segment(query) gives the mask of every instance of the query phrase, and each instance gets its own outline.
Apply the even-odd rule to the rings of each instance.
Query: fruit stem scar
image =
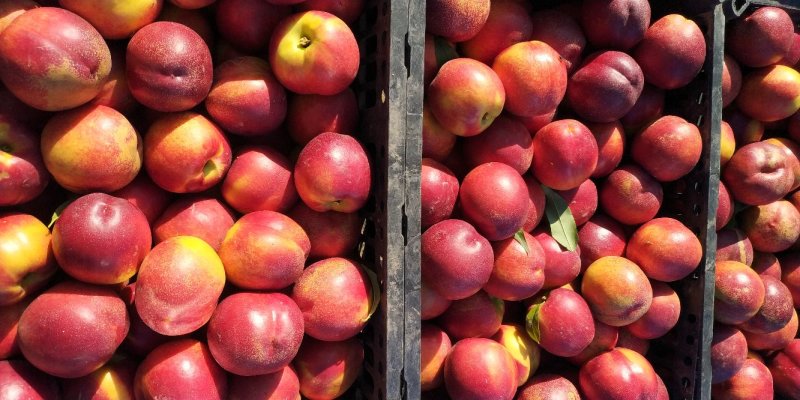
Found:
[[[203,167],[203,176],[207,176],[216,171],[216,167],[215,163],[211,160],[208,160]]]
[[[310,46],[311,42],[311,40],[306,36],[302,36],[299,41],[299,43],[298,47],[301,48],[306,48]]]
[[[482,117],[482,121],[488,121],[490,117],[489,113],[487,112],[488,113],[484,113],[484,115]]]

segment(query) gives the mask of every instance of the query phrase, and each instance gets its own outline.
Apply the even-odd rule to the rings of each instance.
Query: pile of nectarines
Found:
[[[667,399],[667,388],[645,356],[649,341],[665,335],[678,323],[682,300],[669,284],[687,277],[702,263],[702,243],[688,226],[663,212],[665,184],[679,180],[694,170],[703,153],[703,138],[697,126],[678,115],[664,115],[665,92],[689,85],[705,65],[707,45],[703,31],[695,21],[675,13],[652,18],[650,4],[643,0],[586,0],[546,8],[523,1],[488,1],[428,0],[423,125],[421,270],[422,274],[422,388],[428,398],[477,399],[510,399],[569,398],[580,395],[590,399]]]
[[[371,198],[374,158],[359,140],[359,108],[352,88],[362,58],[352,26],[363,12],[365,1],[283,0],[63,0],[59,1],[5,0],[0,3],[0,351],[0,398],[226,399],[230,398],[333,399],[346,393],[361,372],[366,353],[359,335],[380,303],[380,289],[376,274],[360,261],[357,246],[362,239],[363,209]]]
[[[800,340],[795,339],[798,329],[797,308],[800,304],[800,276],[796,271],[800,265],[798,241],[800,237],[800,191],[800,146],[797,142],[800,138],[800,74],[796,71],[800,60],[800,37],[789,14],[780,8],[762,7],[751,11],[728,25],[723,73],[722,94],[724,109],[720,140],[721,179],[717,215],[716,286],[714,308],[715,323],[711,354],[713,397],[742,399],[771,398],[774,394],[796,399],[800,390],[800,375],[796,366],[800,360]]]

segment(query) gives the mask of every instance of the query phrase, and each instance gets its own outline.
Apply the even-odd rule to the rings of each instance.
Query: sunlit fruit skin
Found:
[[[455,341],[472,337],[483,337],[488,338],[494,335],[501,326],[505,310],[503,301],[489,295],[484,291],[480,291],[465,299],[455,300],[436,321],[443,330]]]
[[[500,162],[508,165],[515,169],[521,176],[529,169],[533,155],[533,147],[531,134],[522,122],[513,117],[501,115],[481,134],[462,140],[462,150],[470,167],[474,168],[482,164],[492,162]]]
[[[590,399],[655,399],[659,389],[658,377],[649,361],[639,354],[632,350],[623,348],[618,348],[600,355],[582,366],[579,375],[580,386],[584,394]]]
[[[225,272],[222,262],[212,247],[200,239],[189,236],[177,236],[160,243],[153,248],[143,261],[137,277],[135,305],[140,317],[151,329],[163,335],[174,336],[186,334],[197,330],[209,320],[216,306],[225,283]]]
[[[426,31],[431,34],[442,37],[453,42],[462,42],[470,39],[477,35],[486,23],[490,13],[490,0],[475,0],[468,2],[457,0],[433,0],[426,3]]]
[[[144,139],[144,162],[147,173],[156,184],[169,192],[178,193],[195,193],[208,189],[221,181],[230,167],[232,160],[231,147],[223,132],[214,124],[202,115],[191,112],[166,114],[151,125]]]
[[[226,61],[218,66],[214,72],[214,83],[205,101],[205,106],[214,121],[218,123],[222,129],[231,133],[249,136],[266,135],[278,128],[286,117],[287,109],[287,97],[284,89],[274,77],[267,62],[255,57],[240,57]]]
[[[153,183],[151,179],[144,172],[140,172],[140,174],[130,183],[121,189],[110,193],[112,196],[125,199],[130,202],[140,210],[146,217],[151,226],[155,223],[169,204],[171,199],[168,193]]]
[[[18,343],[18,325],[22,314],[29,304],[32,299],[30,298],[7,306],[0,306],[0,360],[5,360],[20,355],[20,351]]]
[[[125,282],[133,276],[152,245],[152,238],[150,227],[144,214],[135,206],[126,200],[101,193],[93,193],[79,198],[65,208],[54,225],[52,233],[52,245],[54,254],[59,266],[75,279],[94,284],[113,284]]]
[[[798,374],[798,366],[800,366],[800,339],[795,339],[768,361],[767,365],[772,374],[775,390],[779,394],[792,398],[796,398],[797,394],[800,393],[800,374]]]
[[[60,394],[59,386],[57,380],[37,369],[28,362],[24,360],[4,360],[0,361],[0,398],[16,399],[21,398],[33,400],[46,400],[59,398]]]
[[[4,306],[17,303],[29,294],[42,288],[57,271],[57,265],[52,252],[50,231],[43,223],[31,215],[16,213],[2,213],[0,217],[0,243],[4,243],[0,248],[0,306]]]
[[[587,121],[608,123],[615,121],[626,115],[635,104],[644,87],[644,79],[641,69],[634,59],[625,53],[611,50],[597,52],[590,55],[585,59],[580,67],[570,76],[566,96],[572,109]]]
[[[464,178],[459,189],[459,199],[462,212],[468,222],[472,223],[479,232],[490,241],[497,241],[506,239],[512,236],[524,226],[529,209],[529,196],[526,184],[518,172],[507,164],[496,162],[489,162],[472,169]]]
[[[443,382],[444,361],[452,346],[451,338],[439,327],[431,323],[423,323],[421,327],[420,348],[420,379],[421,391],[426,391],[434,389],[441,386]]]
[[[311,247],[310,241],[304,230],[292,219],[282,214],[272,211],[257,211],[242,216],[227,232],[218,252],[225,268],[227,281],[239,287],[250,290],[277,290],[285,288],[295,283],[302,273]]]
[[[456,135],[466,137],[478,135],[488,128],[501,113],[506,102],[506,91],[502,82],[495,71],[487,65],[475,60],[467,58],[457,58],[444,63],[426,90],[428,108],[441,126]]]
[[[289,364],[297,353],[303,338],[303,318],[300,310],[291,298],[281,293],[257,293],[239,292],[225,298],[216,308],[209,322],[207,334],[209,349],[214,358],[226,371],[243,376],[261,375],[278,372]]]
[[[633,57],[641,67],[646,81],[662,89],[669,90],[687,85],[700,72],[706,57],[706,45],[703,33],[695,22],[679,14],[669,14],[653,22],[648,28],[643,38],[632,52]]]
[[[681,117],[669,115],[660,118],[642,130],[638,135],[634,136],[631,146],[631,153],[634,160],[656,179],[662,182],[674,181],[686,175],[693,169],[700,159],[703,147],[701,134],[697,126],[688,122]]]
[[[737,107],[745,114],[760,121],[767,122],[777,121],[789,117],[800,109],[800,73],[795,69],[782,65],[774,65],[754,70],[743,77],[742,87],[736,100]]]
[[[421,267],[422,279],[429,287],[448,300],[456,300],[468,297],[482,288],[490,278],[494,263],[494,257],[490,242],[478,233],[473,226],[463,220],[453,219],[448,219],[435,224],[423,233],[421,241]]]
[[[763,282],[756,272],[746,265],[736,261],[717,261],[715,275],[715,310],[714,317],[717,322],[735,325],[746,321],[754,316],[764,303],[765,291]]]
[[[458,180],[454,174],[447,167],[435,160],[428,158],[423,158],[422,163],[420,179],[421,191],[421,227],[424,229],[436,223],[448,218],[452,215],[458,196],[460,185]]]
[[[574,250],[570,251],[562,246],[550,235],[549,230],[543,227],[538,227],[532,234],[542,247],[545,257],[543,289],[550,289],[560,287],[573,281],[581,273],[581,250],[579,246]]]
[[[557,191],[567,204],[578,228],[588,221],[594,214],[597,210],[598,204],[598,195],[596,185],[592,179],[587,179],[577,187],[566,191]]]
[[[284,126],[293,140],[300,145],[305,145],[318,134],[326,132],[333,132],[351,134],[357,132],[359,120],[359,113],[356,95],[352,88],[347,88],[341,92],[330,96],[317,95],[313,94],[307,95],[294,94],[289,97],[287,113]]]
[[[58,111],[70,109],[87,103],[99,93],[111,69],[111,57],[109,48],[98,31],[84,19],[65,9],[50,7],[41,7],[26,11],[15,19],[0,35],[0,78],[8,89],[23,102],[37,109],[48,111]]]
[[[42,133],[40,146],[45,165],[55,181],[68,190],[78,193],[86,193],[96,191],[110,192],[123,188],[137,176],[143,164],[143,140],[125,116],[112,108],[99,105],[88,105],[83,107],[58,114],[49,120]]]
[[[724,228],[717,231],[717,236],[716,261],[737,261],[747,265],[751,265],[754,258],[754,251],[749,238],[739,228]]]
[[[585,270],[591,263],[604,256],[624,256],[628,240],[628,236],[622,225],[612,218],[604,214],[596,214],[578,229],[578,244],[580,251],[581,269]]]
[[[112,289],[73,281],[65,281],[51,288],[36,298],[23,313],[18,328],[19,346],[26,359],[39,369],[51,375],[66,378],[74,378],[86,375],[99,368],[109,360],[120,345],[128,332],[130,322],[125,304]],[[81,332],[80,336],[74,333]]]
[[[160,346],[155,349],[142,361],[137,370],[134,382],[135,399],[176,398],[218,400],[227,399],[228,382],[226,373],[214,360],[206,344],[194,339],[176,339]]]
[[[534,153],[531,168],[533,175],[543,184],[555,190],[569,190],[577,187],[592,175],[596,167],[599,155],[596,139],[585,125],[576,120],[565,119],[552,122],[546,125],[537,132],[533,139]]]
[[[170,204],[152,226],[155,245],[172,237],[181,236],[193,236],[203,240],[213,248],[218,251],[224,238],[229,230],[234,224],[235,215],[222,201],[209,197],[196,195],[179,197]]]
[[[541,362],[541,351],[539,347],[527,333],[524,326],[517,324],[503,324],[497,332],[491,338],[504,346],[516,363],[517,377],[517,386],[521,386],[527,382],[531,376],[535,374]]]
[[[292,366],[287,366],[282,369],[271,374],[251,376],[230,375],[228,383],[229,388],[228,397],[229,400],[245,400],[253,398],[272,399],[301,400],[299,379]]]
[[[581,291],[596,318],[609,325],[620,327],[630,324],[642,317],[652,305],[653,293],[650,283],[645,274],[637,264],[623,257],[608,256],[599,259],[593,263],[586,269],[582,281]]]
[[[40,6],[40,4],[32,0],[9,0],[0,5],[0,32],[4,31],[12,21],[25,12],[29,10]]]
[[[526,329],[528,333],[543,349],[552,354],[563,357],[570,357],[578,355],[589,346],[595,336],[595,328],[594,319],[587,303],[580,295],[570,289],[557,288],[545,295],[530,307],[526,319]]]
[[[653,290],[653,301],[647,312],[638,320],[627,326],[627,329],[636,336],[645,339],[655,339],[665,335],[676,325],[679,319],[681,310],[681,303],[678,294],[668,285],[662,282],[655,281],[651,281],[651,285]]]
[[[472,338],[459,341],[454,345],[445,361],[444,379],[447,391],[451,398],[456,398],[465,400],[490,398],[500,400],[511,400],[516,392],[517,384],[516,364],[513,358],[502,345],[490,339],[480,338]],[[475,382],[483,382],[477,386]]]
[[[317,340],[306,336],[297,355],[293,361],[293,365],[300,381],[300,391],[303,396],[313,399],[334,399],[344,394],[353,384],[361,372],[365,357],[364,347],[357,338],[352,338],[342,341],[330,342]]]
[[[788,200],[780,200],[763,205],[749,207],[736,216],[741,228],[750,240],[755,251],[775,253],[789,249],[797,240],[800,235],[800,213]]]
[[[459,44],[459,49],[464,56],[480,61],[487,64],[491,64],[495,57],[503,50],[516,43],[529,40],[533,29],[533,22],[529,16],[527,11],[523,5],[515,2],[502,2],[491,5],[487,19],[475,36]]]
[[[626,257],[640,266],[649,278],[665,282],[672,282],[684,278],[697,268],[703,256],[702,246],[698,238],[691,230],[678,220],[666,217],[653,219],[640,226],[633,234],[629,240],[626,250]]]
[[[0,114],[0,206],[11,206],[27,202],[39,196],[45,189],[50,180],[50,176],[44,165],[40,150],[40,137],[24,124],[14,119],[13,115],[5,114]]]
[[[62,379],[62,398],[100,400],[127,400],[134,399],[134,379],[137,365],[131,358],[122,358],[118,360],[112,360],[99,369],[88,375],[75,379]]]
[[[492,243],[493,252],[495,257],[494,267],[490,279],[482,289],[491,295],[506,300],[522,300],[536,294],[544,286],[545,274],[545,253],[538,241],[530,234],[523,232],[523,244],[515,238],[510,238]]]
[[[286,214],[300,225],[307,234],[311,244],[308,255],[309,259],[315,260],[324,258],[349,256],[358,243],[363,222],[363,218],[356,213],[342,213],[331,211],[321,213],[311,209],[302,202],[297,202],[293,208]]]
[[[712,341],[710,349],[710,361],[712,376],[712,383],[721,383],[731,378],[742,366],[747,357],[748,348],[746,338],[739,329],[731,326],[720,324],[715,324]]]
[[[619,336],[619,328],[605,324],[595,319],[594,323],[595,327],[595,333],[593,338],[589,345],[582,352],[575,356],[567,358],[569,362],[577,366],[581,366],[590,360],[601,354],[614,349],[616,346]]]
[[[162,8],[163,0],[136,0],[132,1],[118,0],[108,0],[89,2],[78,0],[60,0],[59,4],[65,8],[80,15],[93,25],[105,39],[123,39],[129,37],[139,29],[155,20]]]
[[[452,300],[447,299],[433,289],[423,281],[421,284],[420,295],[421,300],[420,315],[421,321],[430,320],[443,314],[452,303]]]
[[[536,40],[532,40],[513,44],[498,54],[492,63],[492,67],[505,89],[506,95],[505,110],[515,115],[526,117],[545,114],[554,111],[564,98],[567,91],[567,68],[559,53],[547,44]]]
[[[365,267],[349,259],[335,257],[322,260],[308,266],[293,286],[291,296],[302,312],[306,334],[319,340],[332,341],[342,341],[353,337],[365,327],[373,310],[373,292],[380,288],[374,287]],[[331,296],[337,292],[339,296]]]
[[[593,178],[598,178],[607,176],[618,166],[622,159],[626,149],[626,138],[625,129],[619,121],[614,121],[607,123],[587,123],[586,125],[594,136],[598,146],[598,162],[591,176]]]
[[[759,360],[748,358],[736,374],[726,381],[718,384],[712,385],[712,396],[715,398],[733,400],[743,400],[760,398],[767,399],[773,398],[774,394],[773,380],[772,375],[768,368]]]
[[[331,132],[325,132],[313,138],[301,150],[294,167],[294,184],[300,199],[310,208],[318,212],[333,211],[350,213],[361,209],[366,203],[371,190],[371,176],[370,160],[363,145],[352,136]]]
[[[519,388],[518,395],[518,400],[532,400],[555,399],[579,399],[580,395],[578,390],[570,380],[561,376],[553,374],[537,374],[530,379],[526,384]]]
[[[201,103],[209,93],[213,82],[213,66],[210,52],[205,42],[195,31],[185,25],[169,21],[158,21],[147,25],[137,31],[129,41],[126,56],[126,73],[130,90],[135,99],[149,108],[164,112],[186,111]]]
[[[313,10],[297,13],[283,19],[275,28],[269,43],[268,60],[278,81],[291,92],[302,94],[334,95],[346,89],[354,80],[360,65],[359,48],[352,31],[344,21],[332,14],[322,11]]]
[[[792,316],[789,322],[782,328],[774,332],[762,334],[743,331],[746,338],[749,349],[759,351],[776,351],[784,348],[797,336],[798,330],[798,317],[796,309],[793,309]]]
[[[791,320],[795,312],[793,305],[793,301],[790,290],[777,278],[770,276],[761,276],[765,289],[765,299],[763,304],[755,316],[740,325],[740,328],[745,331],[764,334],[778,331],[787,325]]]
[[[733,20],[729,29],[725,43],[727,52],[744,66],[756,68],[778,63],[790,50],[793,40],[794,25],[789,14],[781,8],[775,7],[760,7],[747,15]]]
[[[663,188],[659,182],[640,167],[634,164],[628,164],[622,166],[610,173],[605,182],[601,185],[598,193],[600,206],[604,212],[622,224],[631,225],[639,225],[653,219],[657,214],[663,202]]]

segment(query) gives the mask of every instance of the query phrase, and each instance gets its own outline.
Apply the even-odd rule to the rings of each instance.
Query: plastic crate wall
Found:
[[[405,336],[406,282],[414,276],[405,276],[408,265],[419,270],[418,249],[415,258],[412,245],[406,256],[408,238],[419,237],[419,172],[406,170],[406,155],[418,158],[421,151],[421,116],[416,132],[407,132],[410,117],[407,111],[408,51],[409,2],[394,0],[367,0],[363,14],[353,27],[360,49],[361,63],[354,87],[358,102],[361,120],[358,135],[367,149],[372,165],[372,197],[364,211],[366,221],[359,253],[363,263],[375,271],[381,285],[381,303],[361,335],[365,350],[364,368],[354,387],[346,394],[344,398],[379,400],[403,398],[406,387],[403,365],[406,355]],[[407,197],[407,185],[415,186],[417,195]],[[415,375],[419,376],[417,343]],[[416,234],[410,221],[416,221]],[[408,301],[414,302],[413,291]],[[411,235],[406,233],[411,224]],[[420,303],[417,290],[416,304]]]
[[[711,7],[701,14],[694,14],[699,4],[690,2],[670,6],[669,11],[688,15],[696,15],[693,19],[703,31],[706,39],[706,61],[698,77],[688,86],[679,90],[668,92],[665,104],[665,114],[679,115],[699,127],[703,138],[703,154],[697,167],[683,179],[665,186],[665,206],[661,214],[679,219],[697,234],[703,246],[703,260],[699,268],[688,277],[671,285],[679,295],[682,303],[682,312],[677,325],[669,334],[654,343],[650,354],[656,369],[665,381],[672,399],[710,399],[711,380],[710,349],[713,333],[713,316],[716,240],[716,214],[719,188],[720,128],[722,116],[721,80],[724,51],[724,32],[726,19],[741,13],[742,9],[735,9],[733,2],[710,1]],[[662,2],[655,2],[654,7],[661,15],[665,14]]]

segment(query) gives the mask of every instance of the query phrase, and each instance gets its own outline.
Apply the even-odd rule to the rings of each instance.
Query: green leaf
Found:
[[[368,277],[370,282],[370,293],[371,297],[370,302],[370,308],[367,316],[365,321],[369,319],[376,311],[380,303],[381,299],[381,293],[379,281],[377,276],[375,272],[368,268],[362,265],[361,267],[365,273]]]
[[[522,246],[526,253],[526,255],[530,255],[530,249],[526,238],[525,237],[525,232],[521,229],[514,235],[514,239]]]
[[[453,44],[442,38],[435,35],[434,40],[434,46],[437,65],[440,67],[450,60],[454,59],[459,57],[459,56]]]
[[[74,201],[78,197],[72,197],[57,207],[53,214],[52,215],[51,219],[48,225],[47,224],[48,229],[52,229],[55,223],[63,212],[66,207]]]
[[[573,251],[577,249],[578,243],[577,226],[566,201],[557,193],[546,186],[541,185],[546,197],[546,202],[545,213],[549,224],[552,237],[562,246],[569,251]]]
[[[541,302],[534,303],[528,310],[525,321],[526,325],[526,330],[528,334],[537,344],[540,343],[540,336],[539,319],[538,317],[539,311],[543,303],[543,299]]]

